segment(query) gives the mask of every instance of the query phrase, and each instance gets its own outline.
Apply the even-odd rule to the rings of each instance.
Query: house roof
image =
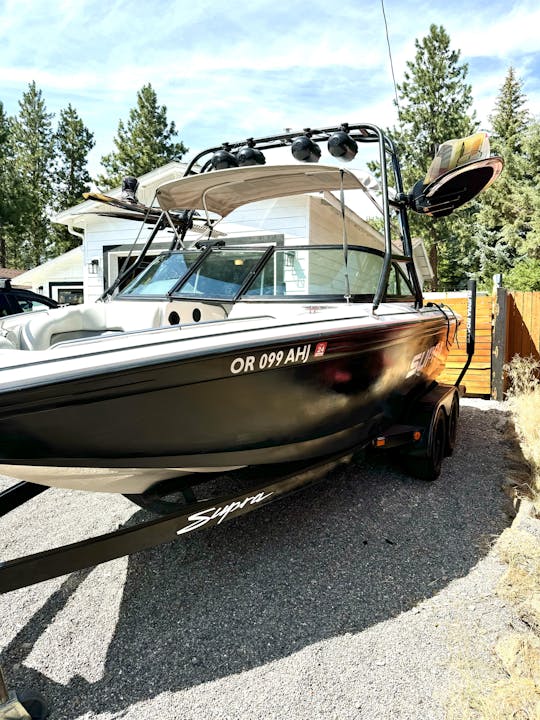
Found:
[[[46,277],[56,270],[71,266],[77,267],[82,265],[82,246],[79,246],[69,251],[49,260],[44,263],[22,273],[18,280],[30,284],[36,284],[39,279],[40,282],[42,277]]]
[[[413,253],[413,257],[417,268],[425,280],[432,280],[434,277],[434,273],[424,244],[421,238],[416,237],[412,239]]]
[[[176,161],[172,161],[139,177],[139,187],[137,192],[142,202],[148,204],[152,203],[156,187],[166,182],[183,176],[187,164]],[[52,219],[55,223],[66,225],[70,228],[77,227],[84,227],[84,219],[88,214],[93,215],[104,207],[101,202],[90,200],[86,200],[55,215]],[[106,193],[113,197],[121,198],[121,188],[117,187]]]
[[[24,270],[15,269],[11,268],[5,268],[0,266],[0,278],[13,278],[24,273]]]

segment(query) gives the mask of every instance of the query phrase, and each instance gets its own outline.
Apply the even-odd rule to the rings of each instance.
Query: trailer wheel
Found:
[[[404,460],[406,469],[413,476],[426,481],[433,481],[440,475],[442,463],[445,455],[445,450],[447,442],[447,425],[445,413],[442,407],[439,407],[435,419],[432,432],[425,455],[405,455]]]
[[[456,394],[453,399],[448,421],[445,454],[447,456],[451,456],[454,450],[456,443],[457,431],[459,415],[459,396]]]
[[[49,715],[48,707],[42,695],[38,691],[22,690],[16,693],[19,701],[31,718],[31,720],[45,720]]]

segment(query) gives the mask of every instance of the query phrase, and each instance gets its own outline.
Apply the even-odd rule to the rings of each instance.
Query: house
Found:
[[[83,279],[82,275],[83,249],[79,246],[30,270],[24,272],[17,276],[16,285],[30,288],[35,292],[52,298],[61,304],[69,303],[73,304],[83,302]]]
[[[130,256],[130,250],[139,231],[140,233],[139,249],[146,238],[146,231],[139,223],[98,214],[107,210],[107,206],[97,201],[87,200],[56,215],[52,221],[68,226],[68,231],[82,240],[79,270],[79,278],[83,288],[85,301],[90,302],[98,299],[105,289],[114,279]],[[171,162],[140,177],[138,191],[138,199],[145,204],[152,204],[158,185],[183,177],[186,165],[178,162]],[[111,196],[120,197],[121,193],[119,188],[109,192]],[[170,236],[165,232],[160,233],[164,243],[170,240]]]
[[[148,235],[148,227],[140,223],[107,215],[108,207],[98,201],[88,200],[56,215],[54,221],[64,225],[82,241],[82,246],[23,275],[26,284],[61,301],[76,300],[83,292],[86,303],[97,300],[143,245]],[[229,242],[240,243],[272,242],[285,245],[308,241],[322,243],[341,242],[341,207],[338,199],[331,191],[318,194],[279,198],[250,204],[234,211],[218,225],[218,230],[225,233]],[[137,195],[143,204],[152,204],[158,187],[162,184],[182,177],[186,167],[183,163],[171,162],[140,177]],[[346,224],[348,243],[383,249],[384,243],[382,235],[360,216],[351,204],[346,210]],[[414,256],[421,282],[432,277],[431,267],[422,242],[414,244]],[[155,246],[157,253],[171,244],[171,232],[161,231],[157,236]],[[186,240],[196,240],[198,233],[189,231]],[[120,188],[109,193],[120,198]],[[396,247],[397,254],[401,254],[401,248]]]

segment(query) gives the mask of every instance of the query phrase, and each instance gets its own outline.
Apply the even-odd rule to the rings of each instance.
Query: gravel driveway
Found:
[[[99,719],[159,720],[366,719],[444,719],[448,688],[459,679],[459,657],[465,650],[488,660],[492,641],[510,620],[493,590],[502,569],[489,547],[509,523],[500,486],[505,474],[504,408],[494,401],[463,400],[458,446],[452,459],[445,461],[441,478],[435,484],[412,480],[378,459],[337,470],[322,483],[253,513],[170,544],[84,571],[0,596],[0,657],[12,685],[39,688],[50,702],[52,720]],[[50,490],[0,521],[0,558],[6,559],[79,539],[149,517],[122,497]],[[0,489],[13,483],[7,478],[0,478]]]

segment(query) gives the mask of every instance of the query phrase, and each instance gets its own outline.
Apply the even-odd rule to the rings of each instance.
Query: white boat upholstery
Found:
[[[20,339],[20,348],[27,350],[44,350],[59,342],[96,336],[111,332],[120,332],[156,328],[162,326],[164,304],[160,302],[125,302],[119,303],[111,302],[56,309],[51,312],[37,314],[23,326]]]
[[[172,301],[116,301],[60,308],[49,311],[36,313],[18,330],[20,334],[18,338],[13,337],[14,333],[9,332],[5,343],[0,344],[0,349],[45,350],[61,342],[84,339],[112,333],[148,330],[178,324],[182,325],[227,319],[227,311],[223,306],[199,302],[179,301]],[[176,320],[172,320],[173,313],[177,316]]]
[[[18,321],[21,315],[12,315],[2,321],[0,329],[0,350],[16,350],[20,349],[21,326]],[[45,313],[48,311],[34,311],[38,314]]]
[[[12,350],[16,349],[16,347],[13,342],[5,336],[1,335],[0,336],[0,350]]]

